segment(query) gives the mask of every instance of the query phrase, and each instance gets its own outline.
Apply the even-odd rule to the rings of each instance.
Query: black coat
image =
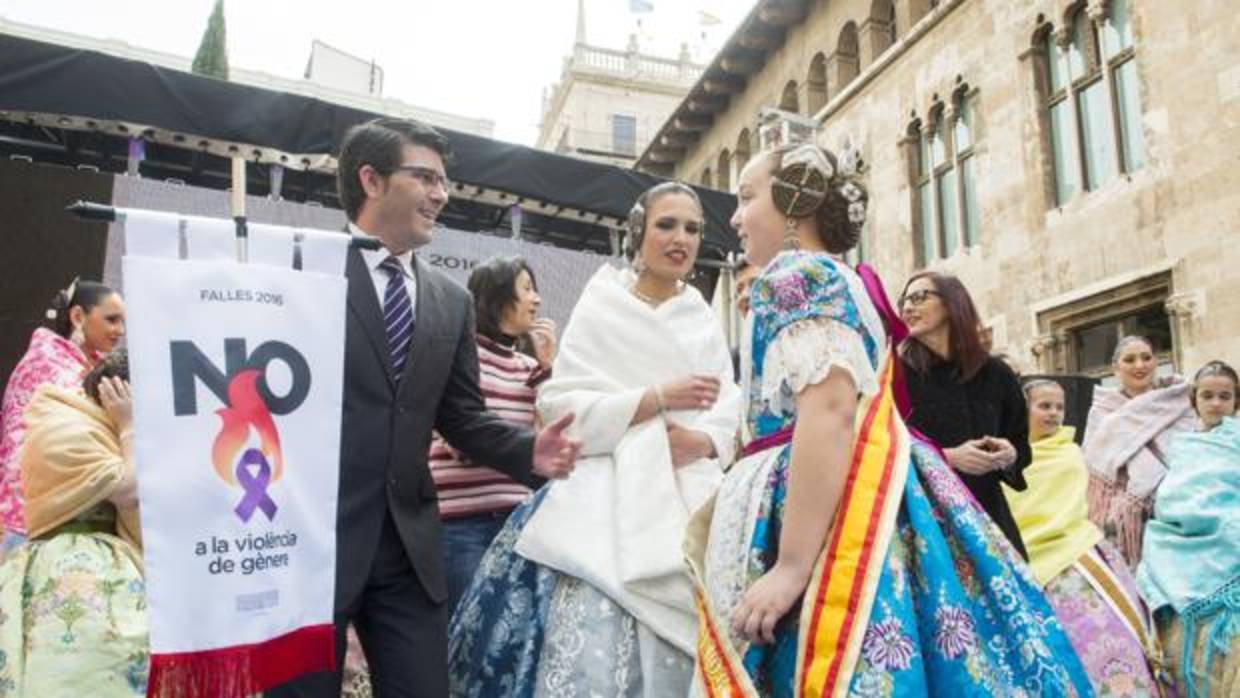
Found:
[[[1027,406],[1021,386],[1014,372],[1001,360],[991,357],[971,380],[960,383],[956,364],[943,361],[935,361],[923,375],[905,362],[904,369],[912,410],[907,422],[945,449],[955,447],[969,440],[990,436],[1008,439],[1017,452],[1017,460],[1008,469],[979,476],[956,472],[985,510],[1024,557],[1028,557],[1016,523],[1002,491],[1001,483],[1006,483],[1019,492],[1027,488],[1022,472],[1033,460],[1028,435]]]
[[[357,250],[349,250],[347,265],[348,292],[337,529],[336,609],[352,608],[363,593],[377,550],[386,515],[389,511],[415,573],[428,598],[441,604],[447,596],[440,544],[441,532],[436,493],[427,462],[432,429],[438,430],[450,444],[477,462],[484,462],[522,482],[528,479],[532,466],[533,434],[486,412],[480,387],[472,298],[463,287],[414,257],[417,290],[414,334],[404,376],[397,387],[390,378],[391,364],[380,303],[364,260]]]

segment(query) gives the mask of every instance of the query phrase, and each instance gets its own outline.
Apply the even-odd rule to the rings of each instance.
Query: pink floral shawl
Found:
[[[92,363],[78,346],[48,329],[39,328],[34,331],[28,350],[10,375],[0,409],[0,521],[6,533],[25,535],[26,531],[20,463],[20,453],[27,426],[24,413],[38,387],[47,383],[67,390],[80,386],[83,377],[91,368]]]

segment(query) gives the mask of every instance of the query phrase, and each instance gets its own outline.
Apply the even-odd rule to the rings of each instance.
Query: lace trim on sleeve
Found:
[[[767,349],[763,366],[762,397],[777,405],[783,391],[790,387],[793,395],[798,394],[807,387],[824,381],[832,368],[838,367],[850,373],[860,394],[871,395],[878,392],[878,381],[861,336],[849,327],[833,319],[820,317],[798,321],[785,328]]]

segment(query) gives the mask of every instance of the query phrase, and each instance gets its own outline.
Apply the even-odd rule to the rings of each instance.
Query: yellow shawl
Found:
[[[113,422],[103,409],[80,391],[69,391],[52,386],[44,386],[39,389],[26,411],[28,428],[21,463],[23,475],[29,536],[33,539],[47,534],[107,501],[132,465],[124,461],[120,442]],[[130,507],[117,507],[116,527],[118,536],[133,546],[135,562],[140,565],[141,538],[137,505]]]
[[[1062,426],[1058,431],[1031,444],[1033,456],[1032,464],[1023,472],[1029,488],[1020,493],[1004,486],[1004,491],[1029,553],[1031,567],[1039,583],[1043,586],[1067,569],[1103,538],[1102,532],[1089,520],[1087,503],[1088,473],[1081,449],[1073,440],[1075,428]]]

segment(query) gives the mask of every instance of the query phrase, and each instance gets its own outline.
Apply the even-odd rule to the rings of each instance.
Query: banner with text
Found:
[[[343,365],[346,282],[343,274],[348,238],[340,234],[251,225],[248,262],[238,264],[234,222],[132,210],[125,212],[124,293],[128,307],[128,340],[135,409],[135,445],[149,605],[151,657],[150,696],[226,697],[251,695],[308,672],[332,670],[335,662],[333,620],[337,484]]]

